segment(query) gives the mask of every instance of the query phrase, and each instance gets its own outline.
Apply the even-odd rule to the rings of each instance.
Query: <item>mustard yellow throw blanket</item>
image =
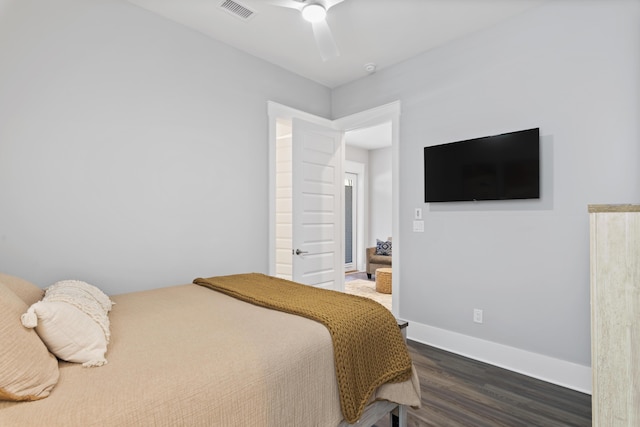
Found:
[[[350,423],[355,423],[361,416],[367,403],[375,389],[384,383],[407,381],[411,376],[411,359],[394,316],[379,303],[366,298],[313,287],[257,273],[194,279],[194,283],[207,287],[252,304],[308,318],[321,323],[328,328],[333,341],[335,366],[343,416]]]

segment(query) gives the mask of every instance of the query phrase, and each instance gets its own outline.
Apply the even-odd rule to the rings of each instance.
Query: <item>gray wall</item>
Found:
[[[94,283],[110,294],[189,282],[196,276],[268,270],[268,161],[267,99],[325,117],[330,117],[330,90],[120,0],[4,1],[0,23],[0,271],[28,278],[44,287],[57,280],[75,278]]]
[[[402,110],[400,132],[400,219],[401,255],[399,313],[402,318],[418,323],[586,366],[590,365],[589,252],[587,204],[640,202],[640,122],[640,1],[608,1],[554,1],[505,23],[422,55],[332,91],[332,114],[337,118],[400,99]],[[542,138],[542,199],[535,201],[429,204],[423,202],[423,150],[425,146],[522,129],[540,126]],[[425,233],[412,233],[411,221],[414,207],[424,208]],[[484,323],[480,325],[472,322],[472,308],[484,309]]]
[[[370,150],[346,145],[345,160],[365,164],[366,215],[365,247],[375,246],[377,238],[383,240],[392,235],[392,152],[391,147]]]
[[[347,145],[345,148],[345,160],[350,161],[361,163],[367,166],[369,158],[369,150],[357,147]]]
[[[370,205],[369,240],[367,246],[376,246],[376,239],[385,240],[392,235],[392,151],[391,147],[369,150],[369,197]]]

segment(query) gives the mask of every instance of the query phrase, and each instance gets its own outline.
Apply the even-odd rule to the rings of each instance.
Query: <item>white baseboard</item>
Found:
[[[422,343],[483,362],[584,393],[591,394],[592,388],[591,367],[581,365],[492,342],[411,321],[407,331],[408,339]]]

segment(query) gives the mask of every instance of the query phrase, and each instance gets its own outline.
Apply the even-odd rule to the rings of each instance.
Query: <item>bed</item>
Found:
[[[109,314],[110,339],[106,356],[109,362],[96,368],[50,358],[54,359],[59,377],[44,374],[45,380],[56,383],[47,391],[48,396],[34,401],[0,401],[0,425],[99,426],[146,425],[163,426],[346,426],[357,420],[345,418],[334,356],[333,332],[319,321],[250,303],[200,284],[191,283],[146,291],[110,296],[114,304]],[[0,282],[0,400],[3,394],[3,376],[8,370],[9,347],[22,349],[31,357],[35,350],[28,350],[21,340],[28,338],[35,343],[35,331],[24,328],[18,330],[13,319],[42,296],[39,288],[18,278],[2,275]],[[370,425],[391,410],[398,410],[401,425],[406,423],[406,408],[420,406],[420,389],[413,364],[408,380],[387,383],[377,387],[367,401],[365,409],[358,414],[357,425]],[[353,339],[360,342],[366,334],[377,333],[364,327]],[[12,355],[14,364],[28,357]],[[39,368],[45,363],[41,359],[35,367]]]

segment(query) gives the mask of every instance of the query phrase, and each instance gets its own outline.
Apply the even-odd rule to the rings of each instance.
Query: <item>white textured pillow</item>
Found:
[[[100,289],[85,282],[74,280],[58,282],[46,289],[44,300],[34,303],[21,318],[23,325],[28,328],[34,328],[49,350],[59,358],[70,362],[81,363],[86,367],[101,366],[107,362],[104,356],[106,352],[110,337],[108,313],[111,309],[113,303]]]

